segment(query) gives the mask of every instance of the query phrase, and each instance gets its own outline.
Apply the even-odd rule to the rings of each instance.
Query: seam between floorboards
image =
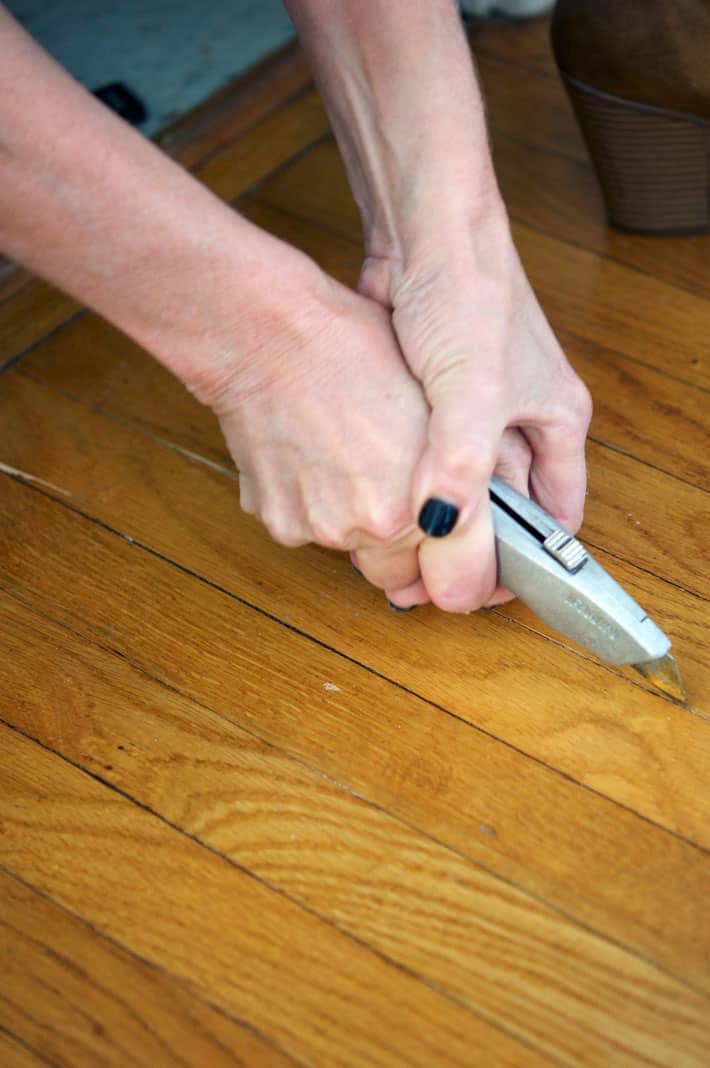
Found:
[[[11,1038],[22,1048],[35,1058],[39,1063],[48,1065],[52,1068],[61,1068],[60,1064],[39,1051],[28,1042],[9,1028],[4,1025],[0,1021],[0,1033],[3,1033]],[[4,869],[0,863],[0,870]]]
[[[125,654],[97,639],[81,633],[65,622],[54,619],[39,608],[12,592],[8,592],[11,598],[35,615],[68,632],[81,642],[125,663],[135,672],[188,703],[206,711],[237,731],[253,738],[269,749],[279,753],[294,764],[331,785],[393,821],[431,842],[438,848],[458,857],[466,863],[490,876],[494,881],[507,886],[605,943],[613,946],[705,998],[710,998],[710,994],[638,950],[536,892],[524,886],[453,845],[335,778],[277,743],[264,738],[254,730],[232,720],[204,700],[187,693],[151,672]],[[0,717],[7,726],[30,738],[49,751],[75,764],[90,775],[109,786],[110,782],[81,764],[65,757],[57,750]],[[685,843],[701,852],[705,852],[702,847],[687,839],[682,839]],[[655,830],[677,837],[672,831],[654,824]],[[631,810],[634,817],[650,822],[643,815]],[[603,798],[607,803],[616,804],[613,799]],[[431,704],[425,699],[413,694],[417,698]]]
[[[114,947],[119,951],[178,986],[189,997],[207,1006],[284,1056],[288,1060],[297,1065],[307,1068],[304,1063],[285,1051],[270,1037],[265,1035],[248,1022],[201,994],[196,993],[189,983],[165,968],[139,953],[134,949],[105,932],[81,914],[75,911],[15,871],[9,868],[0,859],[0,871],[74,920],[93,933],[96,937]],[[1,722],[24,737],[62,759],[66,759],[55,751],[0,718]],[[210,1032],[206,1032],[219,1048],[225,1049],[221,1040]],[[76,767],[92,778],[99,778],[82,768]],[[99,779],[105,786],[104,780]],[[4,1029],[0,1023],[0,1030]]]
[[[78,308],[65,319],[39,338],[33,341],[23,349],[7,359],[4,363],[0,364],[0,376],[14,367],[28,354],[68,326],[74,321],[84,316],[89,309],[83,306]],[[51,286],[47,283],[40,279],[41,284]]]
[[[517,1034],[503,1023],[489,1016],[477,1006],[470,1005],[458,996],[448,991],[437,983],[367,942],[361,937],[316,910],[236,861],[139,800],[120,787],[109,782],[72,759],[56,751],[24,730],[10,723],[0,714],[0,723],[89,778],[119,795],[162,824],[249,878],[317,921],[336,931],[340,936],[358,945],[388,965],[432,991],[438,996],[455,1005],[518,1044],[539,1054],[560,1068],[571,1068],[572,1061],[562,1061],[523,1035]]]
[[[569,773],[557,768],[483,727],[465,719],[459,714],[432,700],[345,652],[259,606],[146,544],[138,539],[121,531],[102,520],[86,513],[70,502],[60,499],[17,476],[2,472],[3,477],[11,478],[26,488],[65,508],[86,521],[125,541],[169,566],[174,567],[186,575],[268,619],[272,622],[337,656],[432,707],[537,765],[595,796],[628,812],[659,830],[691,846],[705,855],[710,853],[710,849],[690,838],[657,822],[620,801],[607,795],[579,780]],[[677,703],[664,695],[648,690],[650,695],[677,708]],[[541,638],[559,646],[572,655],[579,655],[572,649],[555,642],[546,635],[540,634]]]
[[[197,180],[201,181],[200,176],[196,172],[220,154],[238,146],[241,139],[258,128],[262,123],[266,123],[269,119],[292,106],[315,90],[314,84],[312,80],[301,87],[290,92],[252,122],[224,141],[210,149],[186,170]],[[172,159],[174,159],[168,151],[166,154]]]

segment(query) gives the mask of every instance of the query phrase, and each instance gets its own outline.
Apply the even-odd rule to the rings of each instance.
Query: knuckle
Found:
[[[591,421],[593,413],[593,402],[591,394],[588,388],[580,381],[577,392],[576,405],[579,418],[583,423],[586,429]]]
[[[494,466],[496,457],[492,443],[478,442],[472,440],[459,443],[447,451],[445,464],[448,475],[455,480],[467,486],[484,481],[489,477]]]
[[[411,521],[407,509],[403,506],[398,506],[394,504],[382,504],[370,507],[367,515],[359,526],[378,541],[386,542],[395,540],[407,523]]]
[[[297,524],[293,523],[281,510],[269,509],[262,509],[260,517],[261,522],[266,528],[271,538],[276,542],[287,547],[293,547],[307,543],[308,538],[304,538],[302,532]]]
[[[567,423],[573,431],[585,434],[591,420],[593,409],[592,397],[587,387],[575,372],[570,369],[570,375],[567,387],[561,399],[561,422]]]
[[[313,541],[325,548],[336,550],[344,549],[348,543],[348,532],[345,526],[334,519],[329,519],[321,516],[310,523]]]

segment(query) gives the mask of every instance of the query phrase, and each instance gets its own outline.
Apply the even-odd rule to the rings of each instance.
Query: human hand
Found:
[[[290,318],[287,329],[264,327],[262,342],[237,360],[225,359],[216,374],[213,365],[192,388],[216,413],[239,472],[242,509],[259,518],[276,541],[292,547],[312,542],[331,548],[357,552],[378,586],[397,589],[412,583],[420,573],[415,550],[423,538],[412,509],[411,475],[426,443],[427,406],[420,388],[404,363],[392,330],[390,316],[379,304],[323,276],[315,294],[304,296],[301,315]]]
[[[447,240],[445,233],[431,225],[431,243],[422,242],[404,259],[368,257],[362,272],[359,289],[391,309],[393,326],[408,365],[421,384],[431,409],[427,446],[414,475],[414,508],[419,511],[431,498],[453,504],[460,514],[453,530],[446,538],[427,538],[418,548],[419,576],[407,586],[385,588],[389,600],[403,608],[430,600],[445,610],[466,611],[511,599],[512,593],[497,585],[492,518],[487,486],[493,472],[535,499],[573,533],[581,523],[586,486],[584,444],[591,414],[590,395],[564,357],[524,274],[502,212],[468,235],[460,231]],[[367,561],[357,559],[367,578]]]

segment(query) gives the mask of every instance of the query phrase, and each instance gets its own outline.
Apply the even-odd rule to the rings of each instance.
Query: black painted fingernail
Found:
[[[362,578],[364,578],[364,576],[361,570],[351,561],[351,565],[353,570],[355,574]]]
[[[395,604],[388,600],[387,604],[390,609],[394,611],[399,613],[406,612],[410,611],[414,606],[404,607],[399,606]]]
[[[458,519],[459,511],[456,506],[446,501],[436,498],[429,498],[421,510],[418,520],[419,526],[427,535],[438,538],[448,535],[453,529]]]

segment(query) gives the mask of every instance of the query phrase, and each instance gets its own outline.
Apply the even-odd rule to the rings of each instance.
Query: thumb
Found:
[[[496,463],[499,442],[504,428],[500,405],[491,398],[483,404],[480,385],[471,386],[460,381],[460,376],[447,375],[425,390],[431,409],[428,427],[428,443],[415,471],[413,483],[414,507],[421,529],[431,537],[444,537],[457,526],[465,525],[487,494],[488,483]],[[472,397],[476,398],[475,407],[471,402]]]

